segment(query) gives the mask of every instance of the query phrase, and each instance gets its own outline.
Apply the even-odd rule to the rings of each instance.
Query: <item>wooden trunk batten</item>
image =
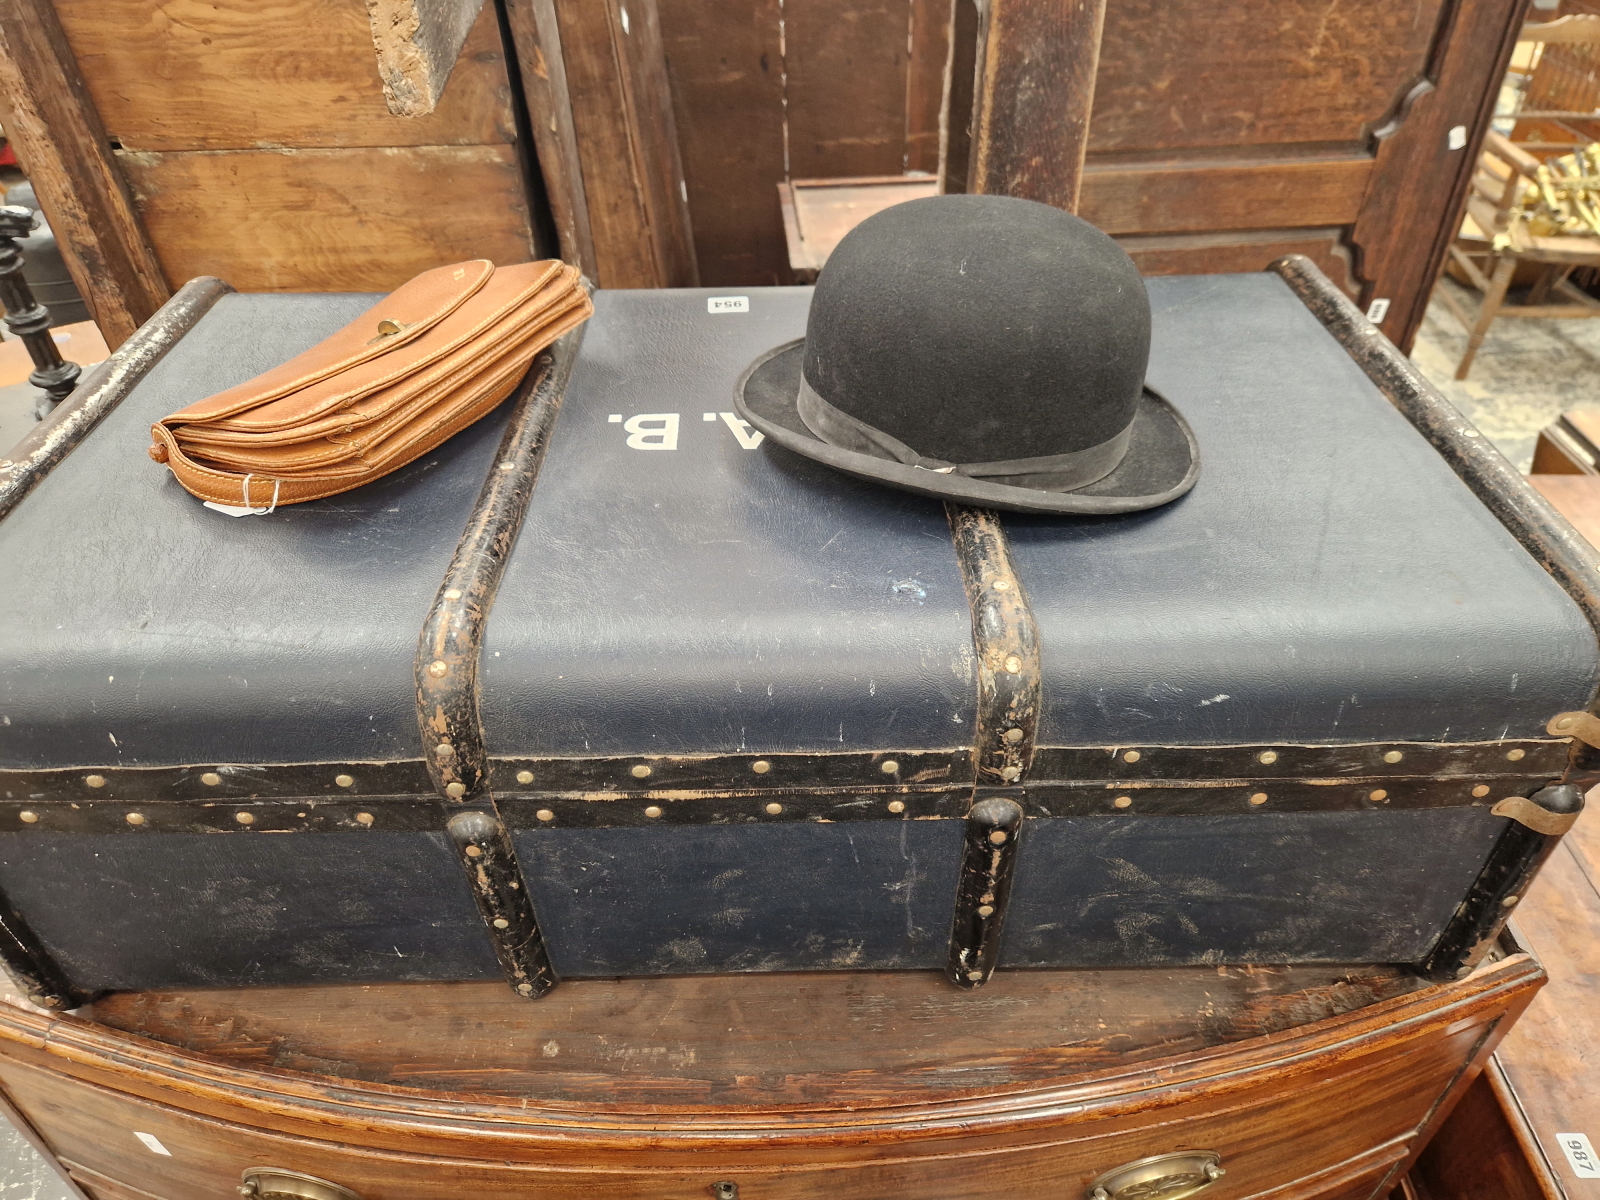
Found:
[[[566,70],[554,0],[503,0],[507,23],[518,64],[518,76],[562,258],[592,280],[599,276]]]
[[[264,8],[247,0],[166,0],[157,6],[96,0],[55,0],[64,36],[104,122],[115,162],[168,286],[205,273],[228,278],[243,290],[388,291],[424,269],[480,255],[508,265],[540,256],[521,164],[505,53],[493,5],[484,5],[467,32],[448,86],[432,113],[411,118],[392,115],[386,104],[364,0],[286,0]],[[73,230],[56,226],[64,244],[76,245]]]
[[[236,1181],[244,1164],[286,1166],[394,1200],[454,1194],[682,1200],[724,1180],[775,1200],[913,1195],[932,1200],[1001,1192],[1025,1200],[1080,1194],[1098,1173],[1149,1155],[1202,1145],[1224,1156],[1230,1193],[1368,1200],[1408,1162],[1422,1128],[1452,1105],[1544,976],[1528,956],[1513,952],[1456,983],[1432,987],[1399,970],[1379,967],[1209,968],[1068,972],[1001,972],[982,995],[957,993],[931,972],[570,981],[537,1005],[516,1000],[498,982],[166,992],[110,995],[76,1017],[0,1006],[0,1083],[78,1182],[97,1196],[160,1195],[166,1200],[203,1200]],[[152,1155],[129,1130],[153,1135],[172,1155]]]
[[[1077,212],[1107,0],[987,0],[981,28],[971,121],[972,139],[966,192],[1013,195]]]
[[[485,0],[366,0],[372,39],[389,112],[408,117],[430,114],[437,107],[466,37]]]
[[[50,0],[6,0],[0,7],[0,120],[26,166],[71,273],[109,347],[117,348],[166,301],[171,294],[116,162],[107,135]]]
[[[66,34],[106,128],[124,150],[154,152],[504,144],[515,139],[504,62],[492,11],[481,13],[469,32],[441,103],[427,115],[401,118],[388,111],[374,59],[366,11],[360,0],[277,0],[268,6],[244,0],[164,0],[158,5],[112,0],[54,0]]]
[[[655,0],[571,0],[555,6],[599,286],[608,287],[692,286],[699,281],[689,211]],[[529,69],[532,47],[518,46],[525,75]]]
[[[1363,306],[1381,298],[1389,301],[1378,327],[1404,351],[1409,351],[1466,205],[1468,187],[1529,0],[1452,0],[1441,20],[1439,36],[1424,77],[1409,94],[1391,126],[1381,129],[1373,176],[1350,235],[1363,285]]]

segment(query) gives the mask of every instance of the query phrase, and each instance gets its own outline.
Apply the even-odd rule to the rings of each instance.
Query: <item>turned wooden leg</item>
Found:
[[[1470,332],[1467,349],[1455,372],[1455,380],[1464,380],[1477,353],[1485,338],[1494,318],[1502,304],[1517,263],[1515,256],[1504,256],[1496,262],[1476,320]]]

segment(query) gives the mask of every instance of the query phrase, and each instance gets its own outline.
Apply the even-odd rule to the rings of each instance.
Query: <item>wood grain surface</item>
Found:
[[[785,71],[787,79],[788,176],[795,178],[870,176],[901,173],[906,156],[908,36],[913,10],[907,0],[854,0],[850,3],[812,3],[785,8]]]
[[[1565,517],[1592,546],[1600,546],[1600,475],[1571,473],[1553,474],[1535,474],[1528,476],[1529,483]]]
[[[1362,154],[1318,154],[1261,161],[1200,159],[1121,162],[1098,159],[1086,164],[1078,213],[1110,234],[1204,232],[1221,228],[1268,229],[1345,225],[1358,217],[1372,168],[1371,160]]]
[[[115,349],[165,302],[170,294],[146,231],[143,227],[51,0],[11,0],[0,6],[0,122],[27,170],[70,273],[108,344]]]
[[[1290,0],[1270,6],[1208,3],[1204,0],[1122,0],[1107,7],[1089,144],[1089,155],[1143,151],[1181,151],[1253,146],[1268,149],[1327,144],[1357,148],[1422,70],[1444,0],[1422,0],[1405,6],[1365,2],[1331,5],[1322,0]]]
[[[939,167],[940,115],[943,98],[943,79],[949,48],[950,0],[910,0],[908,59],[906,67],[906,117],[903,170],[937,174]]]
[[[467,35],[484,5],[484,0],[367,0],[371,36],[387,105],[391,112],[407,118],[433,113],[445,89]]]
[[[501,984],[413,984],[368,988],[264,989],[111,995],[95,1006],[93,1017],[104,1024],[241,1064],[315,1072],[388,1084],[534,1096],[580,1103],[668,1101],[742,1106],[871,1100],[887,1088],[930,1097],[1019,1084],[1193,1052],[1276,1033],[1418,990],[1421,981],[1391,968],[1235,967],[1194,971],[1000,972],[981,995],[965,996],[928,974],[764,975],[743,978],[695,977],[565,983],[537,1006],[517,1000]]]
[[[1104,0],[986,0],[979,52],[967,191],[1018,196],[1047,203],[1074,213],[1078,210],[1106,4]]]
[[[508,144],[514,137],[503,53],[491,5],[479,14],[436,110],[410,119],[389,113],[377,69],[365,4],[360,0],[169,0],[152,3],[55,0],[62,24],[108,133],[126,149],[151,151],[428,145]]]
[[[218,275],[245,291],[388,291],[422,270],[474,256],[509,264],[537,257],[527,186],[518,155],[508,70],[493,4],[482,6],[435,110],[417,117],[395,116],[386,104],[363,0],[164,0],[149,4],[60,0],[59,10],[73,54],[83,65],[90,94],[109,124],[102,138],[133,197],[129,207],[147,232],[163,289],[200,274]],[[50,212],[58,234],[70,249],[82,240]]]
[[[1578,1132],[1600,1140],[1600,1003],[1600,820],[1590,811],[1576,824],[1544,868],[1515,919],[1521,936],[1549,963],[1550,983],[1546,992],[1537,997],[1498,1051],[1497,1062],[1506,1086],[1505,1107],[1521,1118],[1540,1151],[1535,1163],[1559,1181],[1567,1196],[1578,1197],[1600,1188],[1600,1179],[1581,1177],[1557,1144],[1556,1134]],[[1596,477],[1562,476],[1560,481],[1600,482]]]
[[[1452,0],[1442,14],[1436,45],[1423,76],[1381,129],[1372,181],[1350,236],[1365,287],[1361,300],[1363,307],[1378,297],[1391,300],[1380,328],[1403,351],[1408,353],[1451,241],[1460,225],[1470,180],[1529,0]],[[1453,146],[1450,131],[1460,128],[1463,141]]]
[[[690,287],[698,281],[683,173],[655,0],[633,0],[625,6],[606,0],[568,0],[555,6],[600,287]]]
[[[412,985],[110,997],[92,1011],[173,1040],[162,1042],[78,1017],[0,1007],[0,1083],[90,1191],[192,1200],[226,1194],[244,1164],[273,1164],[344,1182],[366,1196],[405,1200],[443,1195],[661,1198],[702,1194],[720,1178],[774,1200],[911,1196],[935,1200],[994,1193],[1030,1200],[1079,1194],[1093,1177],[1124,1162],[1186,1146],[1216,1149],[1229,1169],[1215,1196],[1367,1197],[1407,1160],[1418,1128],[1441,1111],[1543,976],[1526,955],[1512,954],[1449,986],[1424,986],[1393,971],[1317,969],[1006,973],[977,997],[954,992],[932,974],[569,982],[545,1004],[516,1003],[492,985]],[[172,1156],[152,1155],[134,1133],[154,1135]],[[427,1088],[359,1078],[427,1079]]]
[[[125,152],[119,156],[169,279],[174,283],[203,274],[223,277],[241,291],[390,291],[424,269],[481,256],[505,266],[533,259],[523,182],[513,147],[500,145],[318,150],[145,153]]]
[[[1565,1200],[1542,1167],[1542,1156],[1530,1145],[1524,1144],[1508,1121],[1493,1079],[1498,1070],[1492,1066],[1470,1086],[1442,1128],[1430,1141],[1410,1172],[1413,1185],[1429,1200]]]
[[[705,285],[771,285],[790,282],[784,236],[775,185],[788,177],[785,143],[783,40],[778,27],[783,10],[779,0],[658,0],[663,42],[670,78],[701,279]]]
[[[587,201],[554,0],[503,0],[510,40],[518,63],[517,76],[524,98],[543,182],[562,257],[593,281],[598,273]]]

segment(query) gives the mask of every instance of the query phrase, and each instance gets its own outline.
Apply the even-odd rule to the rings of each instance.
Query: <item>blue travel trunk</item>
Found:
[[[1586,609],[1529,540],[1382,391],[1365,365],[1279,274],[1150,279],[1155,336],[1148,378],[1193,424],[1204,466],[1191,494],[1156,511],[1102,518],[978,514],[855,480],[776,448],[733,415],[734,383],[758,355],[805,332],[808,288],[751,289],[742,308],[707,290],[598,292],[588,327],[542,362],[513,402],[412,465],[354,492],[240,519],[203,507],[143,453],[152,421],[289,358],[374,305],[372,295],[223,295],[170,348],[0,521],[0,932],[11,967],[60,1002],[104,989],[510,976],[529,995],[564,977],[840,969],[939,969],[970,985],[995,968],[1318,962],[1469,965],[1548,840],[1528,798],[1584,782],[1583,748],[1550,724],[1593,703],[1600,655]],[[436,697],[428,671],[446,624],[467,649]],[[484,520],[511,531],[486,549],[470,543]]]

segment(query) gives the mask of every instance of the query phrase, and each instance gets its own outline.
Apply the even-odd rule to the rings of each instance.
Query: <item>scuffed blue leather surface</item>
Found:
[[[1596,642],[1577,609],[1475,499],[1274,276],[1154,278],[1155,340],[1150,378],[1195,424],[1206,463],[1195,492],[1165,509],[1124,518],[1005,518],[1041,630],[1045,685],[1042,744],[1470,739],[1536,735],[1553,712],[1584,705],[1596,685]],[[942,748],[970,743],[974,691],[968,618],[941,505],[842,477],[767,445],[747,450],[723,420],[737,375],[762,350],[804,332],[806,289],[752,290],[750,313],[707,314],[707,291],[602,292],[523,534],[488,625],[482,704],[491,752],[565,754]],[[371,296],[227,296],[0,528],[0,767],[387,759],[417,757],[411,673],[415,637],[487,468],[505,416],[498,413],[409,467],[369,487],[265,516],[233,519],[204,509],[144,455],[150,421],[291,356],[371,305]],[[622,417],[678,413],[677,450],[630,450]]]
[[[1492,516],[1276,275],[1150,279],[1155,331],[1149,380],[1187,415],[1200,441],[1204,469],[1191,495],[1147,514],[1077,521],[1006,517],[1014,557],[1033,605],[1043,642],[1044,698],[1040,744],[1323,742],[1383,740],[1462,741],[1541,736],[1551,715],[1587,705],[1597,680],[1596,638],[1576,606]]]
[[[0,767],[388,760],[419,758],[412,666],[417,636],[492,459],[506,416],[502,409],[411,465],[364,488],[260,516],[234,518],[206,509],[145,453],[153,421],[294,356],[372,306],[372,295],[231,295],[223,297],[86,440],[0,524]]]
[[[969,614],[942,505],[856,481],[766,444],[746,450],[724,420],[738,375],[763,351],[804,331],[809,288],[753,290],[748,313],[707,313],[709,290],[600,292],[526,523],[490,619],[481,672],[483,719],[490,753],[567,755],[958,747],[971,745],[975,692]],[[677,449],[630,449],[625,422],[640,414],[678,414]]]

